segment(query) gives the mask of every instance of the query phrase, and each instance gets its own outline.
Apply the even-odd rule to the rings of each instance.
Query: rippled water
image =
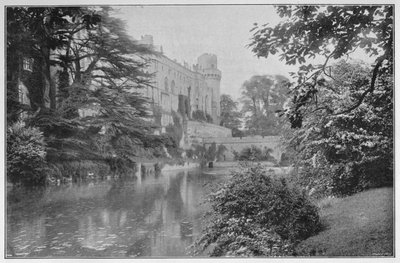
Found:
[[[72,184],[32,191],[11,189],[7,195],[7,257],[163,257],[184,256],[188,253],[187,248],[199,234],[201,230],[202,217],[208,206],[204,203],[204,197],[211,187],[226,177],[219,172],[203,173],[199,171],[182,171],[129,179],[119,179],[81,184]]]

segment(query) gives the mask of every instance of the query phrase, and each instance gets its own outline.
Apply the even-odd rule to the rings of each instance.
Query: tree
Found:
[[[7,96],[7,113],[10,121],[15,121],[21,111],[28,110],[30,106],[35,110],[40,107],[55,107],[55,96],[54,83],[51,78],[50,67],[55,63],[51,59],[50,52],[63,45],[66,41],[66,37],[60,29],[70,22],[64,16],[70,16],[80,8],[62,8],[8,7],[7,9]],[[18,84],[20,79],[24,77],[22,74],[22,64],[25,59],[34,59],[33,69],[36,74],[29,81],[34,82],[32,86],[28,86],[31,96],[31,105],[21,105],[18,99]]]
[[[369,84],[369,67],[365,63],[357,62],[349,63],[342,60],[332,66],[332,80],[325,82],[325,85],[320,87],[318,105],[310,105],[306,112],[302,127],[295,130],[289,137],[290,146],[295,149],[302,165],[313,164],[321,169],[315,172],[322,174],[327,173],[328,178],[322,178],[335,195],[346,195],[373,187],[392,185],[393,163],[393,76],[386,74],[379,77],[374,89],[374,94],[367,94],[360,106],[350,112],[337,115],[315,110],[319,107],[328,106],[334,111],[349,107],[362,93]]]
[[[312,103],[318,103],[318,90],[321,83],[321,77],[328,78],[333,77],[328,62],[332,59],[338,59],[349,55],[359,48],[365,51],[368,55],[376,57],[370,76],[369,85],[366,85],[359,96],[354,97],[352,103],[345,108],[334,110],[328,105],[317,107],[317,111],[324,111],[336,115],[351,112],[360,106],[368,94],[374,94],[377,79],[381,74],[393,74],[393,6],[386,6],[280,6],[276,8],[279,15],[286,20],[273,27],[266,25],[258,26],[257,23],[253,29],[254,33],[250,47],[257,56],[266,58],[277,53],[281,53],[280,58],[288,64],[300,64],[299,71],[292,76],[297,80],[292,86],[291,95],[292,106],[286,112],[293,127],[301,127],[305,109]],[[320,56],[326,58],[321,65],[305,64],[307,58],[314,58]]]
[[[122,21],[110,15],[111,9],[106,7],[67,7],[31,8],[19,7],[17,8],[8,8],[7,33],[9,37],[7,44],[7,53],[11,59],[14,53],[20,57],[36,55],[40,57],[39,64],[44,60],[44,68],[37,73],[45,80],[37,84],[36,90],[30,90],[29,95],[34,98],[33,112],[27,121],[29,125],[40,127],[44,133],[48,147],[48,158],[60,159],[71,158],[107,158],[111,156],[126,159],[134,157],[136,148],[143,147],[143,142],[155,127],[149,121],[148,103],[139,90],[149,85],[151,76],[145,72],[147,63],[145,56],[153,53],[149,47],[138,44],[129,37],[125,31]],[[50,106],[45,103],[48,86],[45,81],[50,82]],[[7,65],[7,72],[12,72],[13,68],[21,66],[10,61]],[[10,74],[10,82],[18,78]],[[8,89],[15,90],[15,86],[7,85]],[[107,145],[99,145],[100,140]]]
[[[287,89],[285,85],[288,79],[279,75],[272,76],[270,75],[257,76],[250,77],[250,80],[245,81],[242,86],[242,95],[241,100],[243,104],[242,111],[245,117],[246,122],[245,123],[250,134],[255,135],[275,135],[280,133],[280,128],[283,124],[283,120],[280,119],[277,112],[283,109],[283,106],[286,100]]]
[[[226,127],[230,129],[239,129],[241,126],[241,120],[242,114],[238,110],[238,102],[234,101],[231,97],[231,96],[226,94],[222,94],[220,98],[221,119],[220,124],[220,125]]]

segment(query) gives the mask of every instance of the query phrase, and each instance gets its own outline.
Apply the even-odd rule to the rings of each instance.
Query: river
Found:
[[[86,183],[64,185],[32,190],[12,189],[7,192],[7,257],[50,258],[74,258],[163,257],[188,257],[188,248],[201,232],[204,212],[209,208],[203,198],[211,191],[212,187],[227,178],[226,170],[210,170],[204,172],[199,170],[167,172],[157,175],[112,179]]]

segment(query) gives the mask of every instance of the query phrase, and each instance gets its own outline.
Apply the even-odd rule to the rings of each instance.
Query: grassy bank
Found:
[[[393,256],[393,188],[380,188],[363,192],[344,198],[333,198],[323,199],[319,201],[320,213],[325,229],[317,235],[309,238],[301,243],[297,248],[297,253],[302,256],[308,256],[312,255],[321,256]]]

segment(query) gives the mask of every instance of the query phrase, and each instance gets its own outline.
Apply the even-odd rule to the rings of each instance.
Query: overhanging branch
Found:
[[[362,93],[361,97],[358,100],[353,106],[342,111],[336,113],[333,115],[338,115],[351,112],[352,111],[357,108],[361,105],[365,98],[368,94],[373,92],[375,88],[375,83],[378,76],[378,73],[381,66],[385,57],[386,56],[382,56],[378,59],[377,63],[374,68],[373,73],[371,80],[370,87]]]

